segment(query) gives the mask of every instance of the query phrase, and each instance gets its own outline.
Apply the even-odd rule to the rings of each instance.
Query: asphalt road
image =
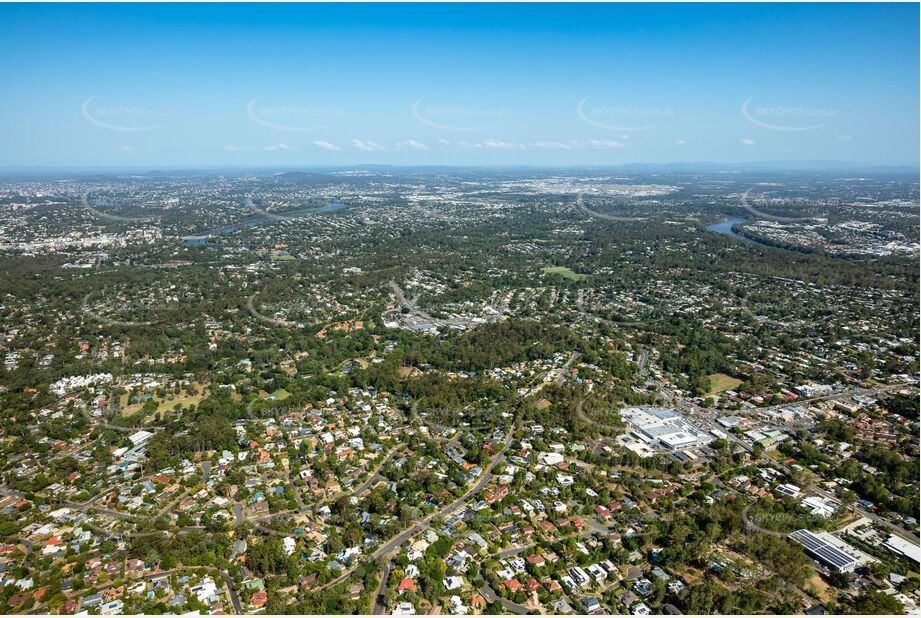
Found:
[[[18,541],[19,544],[23,545],[25,554],[24,560],[22,565],[26,570],[27,572],[31,572],[31,566],[30,557],[34,551],[34,546],[28,539],[24,538],[20,538]]]
[[[227,571],[221,571],[221,574],[228,589],[230,599],[234,609],[234,614],[241,615],[245,613],[239,598],[234,588],[232,579]]]
[[[134,515],[118,511],[93,506],[90,501],[83,503],[76,503],[67,501],[63,501],[58,503],[65,507],[84,512],[91,510],[95,512],[112,516],[127,521],[134,522],[142,518]],[[20,498],[24,498],[26,494],[0,486],[0,495],[5,495]]]
[[[576,351],[564,365],[561,369],[559,374],[556,380],[556,384],[559,385],[563,383],[565,379],[567,373],[574,362],[581,356],[581,352]]]
[[[486,583],[477,590],[486,600],[486,601],[491,603],[498,600],[505,610],[518,615],[527,615],[530,611],[527,607],[523,606],[498,596],[492,588]]]
[[[398,453],[401,447],[397,447],[390,452],[373,471],[370,477],[355,489],[350,492],[349,496],[357,496],[372,486],[379,477],[380,472],[387,463],[392,460],[394,456]]]
[[[485,598],[487,602],[492,603],[498,600],[503,608],[507,611],[517,615],[525,615],[530,613],[530,610],[526,607],[501,597],[486,583],[486,579],[481,570],[480,574],[485,583],[477,591]]]
[[[386,610],[385,606],[379,602],[379,601],[385,593],[390,574],[394,564],[392,559],[387,562],[384,568],[378,588],[374,598],[372,614],[375,615],[383,615]]]
[[[640,352],[640,356],[638,360],[638,375],[642,377],[646,375],[647,371],[646,367],[648,359],[649,354],[647,348],[642,348]]]

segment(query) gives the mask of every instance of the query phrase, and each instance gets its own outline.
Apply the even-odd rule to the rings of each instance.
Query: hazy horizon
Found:
[[[791,161],[743,161],[735,162],[707,161],[629,162],[605,164],[556,164],[502,163],[490,164],[380,163],[360,162],[349,164],[326,164],[322,163],[277,165],[268,164],[156,165],[151,164],[99,165],[0,166],[0,174],[40,172],[113,173],[124,171],[152,174],[162,172],[242,172],[253,171],[283,173],[378,169],[433,169],[508,170],[515,169],[540,171],[617,170],[668,170],[694,172],[731,172],[735,171],[754,172],[855,172],[918,173],[921,163],[885,164],[839,161]]]

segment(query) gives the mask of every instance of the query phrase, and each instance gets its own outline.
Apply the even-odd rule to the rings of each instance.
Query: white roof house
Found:
[[[134,446],[137,446],[146,443],[154,434],[145,430],[141,430],[128,437]]]
[[[921,546],[915,545],[895,535],[890,535],[888,539],[882,543],[882,546],[894,552],[912,560],[917,563],[921,561]]]

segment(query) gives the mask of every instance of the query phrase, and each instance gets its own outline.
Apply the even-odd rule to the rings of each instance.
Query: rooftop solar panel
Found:
[[[813,534],[807,530],[798,530],[788,536],[803,546],[805,550],[816,558],[840,570],[851,568],[857,565],[857,560],[820,537]]]

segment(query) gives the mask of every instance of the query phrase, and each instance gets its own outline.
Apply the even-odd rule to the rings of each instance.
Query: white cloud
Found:
[[[397,143],[397,148],[403,150],[412,150],[423,151],[428,150],[428,146],[425,144],[412,139],[406,141]]]
[[[512,150],[540,149],[545,150],[575,150],[623,148],[624,144],[619,141],[604,139],[595,139],[587,141],[573,140],[543,140],[529,143],[507,142],[494,138],[490,138],[479,142],[459,142],[453,143],[447,140],[440,139],[439,144],[446,146],[454,146],[465,149]]]
[[[296,150],[284,142],[279,142],[274,144],[273,144],[262,147],[262,150],[267,151],[273,152],[286,151]]]
[[[619,142],[611,140],[599,140],[591,140],[590,145],[596,148],[621,148],[625,145]]]
[[[509,142],[504,142],[494,138],[490,138],[483,141],[477,142],[472,142],[460,141],[455,144],[457,147],[465,149],[480,149],[503,150],[521,149],[524,147],[520,144]]]
[[[686,143],[686,141],[682,139],[678,139],[675,143],[678,145],[685,145]]]
[[[312,143],[316,146],[324,150],[331,151],[338,151],[342,150],[342,148],[332,143],[326,141],[320,140],[316,140]]]
[[[623,144],[614,140],[596,139],[585,142],[576,140],[556,141],[541,141],[531,144],[534,148],[568,150],[574,150],[594,148],[623,148]]]
[[[353,139],[349,142],[357,149],[365,151],[378,151],[385,150],[385,148],[379,144],[373,141],[364,141],[357,139]]]
[[[510,142],[506,142],[493,138],[489,138],[482,142],[482,147],[489,149],[496,150],[525,149],[525,145]]]
[[[748,138],[743,138],[742,140],[741,138],[741,143],[745,145],[751,145],[755,144],[755,140]]]
[[[237,146],[231,145],[224,145],[224,150],[228,152],[240,152],[244,150],[243,148]]]
[[[557,149],[570,150],[576,148],[578,143],[573,141],[564,142],[560,141],[540,141],[532,144],[532,147],[546,149]]]
[[[156,149],[151,147],[138,147],[127,145],[120,145],[109,148],[108,150],[112,152],[123,153],[140,153],[142,152],[147,153],[156,152]]]
[[[853,137],[849,135],[843,135],[836,138],[836,141],[846,141],[848,142],[853,141]]]

